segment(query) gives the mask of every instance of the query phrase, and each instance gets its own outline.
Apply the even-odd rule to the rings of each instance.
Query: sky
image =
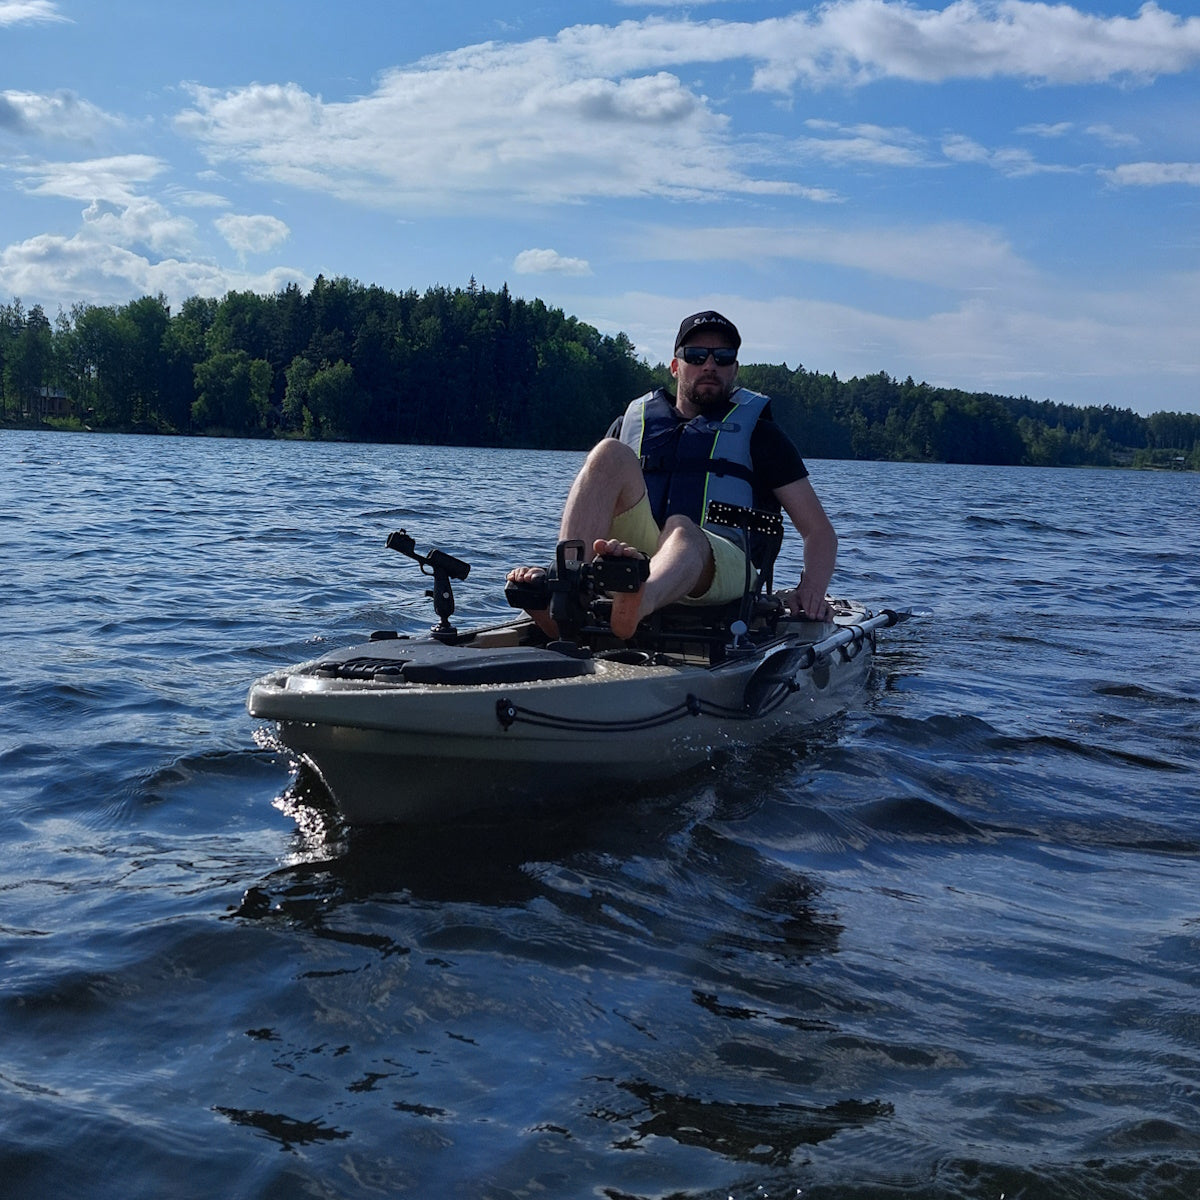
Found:
[[[827,4],[630,0],[265,0],[170,4],[157,0],[0,0],[0,298],[67,312],[74,303],[117,304],[161,292],[174,308],[189,296],[308,287],[319,273],[400,290],[479,285],[554,305],[609,334],[625,331],[650,364],[668,361],[681,317],[714,306],[740,326],[743,362],[784,363],[845,378],[877,372],[972,391],[1153,411],[1200,412],[1200,6],[1197,1],[1034,3],[1023,0],[832,0]]]

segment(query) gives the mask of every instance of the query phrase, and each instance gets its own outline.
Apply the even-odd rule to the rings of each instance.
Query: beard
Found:
[[[686,401],[699,410],[706,411],[727,407],[734,388],[733,382],[725,383],[715,377],[702,378],[687,382],[680,380],[677,386],[677,402]]]

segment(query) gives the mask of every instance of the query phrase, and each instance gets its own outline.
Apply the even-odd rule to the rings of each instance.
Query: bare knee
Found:
[[[678,514],[674,514],[667,517],[662,527],[662,536],[661,541],[665,542],[668,538],[679,540],[691,546],[708,548],[708,540],[698,525],[688,517]]]
[[[702,595],[711,587],[715,574],[715,561],[711,544],[701,528],[688,517],[676,514],[668,517],[664,524],[659,544],[660,552],[669,545],[672,553],[689,560],[691,565],[690,573],[693,583],[687,594],[695,596]]]
[[[583,469],[602,472],[609,475],[631,476],[635,475],[641,479],[641,464],[638,456],[631,447],[615,438],[607,437],[600,440],[588,453]]]
[[[594,494],[598,491],[613,498],[611,516],[627,510],[636,504],[645,490],[640,458],[628,445],[614,438],[604,438],[594,446],[588,454],[576,480],[576,489],[582,488],[585,494]]]

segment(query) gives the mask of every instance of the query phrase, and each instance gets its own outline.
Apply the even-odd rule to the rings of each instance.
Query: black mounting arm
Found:
[[[456,609],[450,579],[461,581],[466,579],[470,570],[469,564],[434,548],[426,555],[421,555],[415,550],[415,540],[402,529],[390,534],[387,539],[387,548],[394,550],[417,562],[424,574],[433,574],[433,588],[426,591],[426,595],[433,599],[435,611],[440,623],[431,630],[434,636],[444,640],[450,640],[457,636],[457,630],[448,620]]]

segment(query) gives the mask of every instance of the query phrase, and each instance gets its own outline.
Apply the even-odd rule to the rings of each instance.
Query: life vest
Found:
[[[652,511],[660,527],[669,515],[680,514],[740,543],[739,533],[725,526],[717,527],[705,519],[709,501],[716,500],[748,508],[763,507],[780,508],[773,498],[756,495],[750,451],[751,436],[755,425],[769,404],[769,397],[739,387],[731,396],[729,405],[721,417],[702,414],[682,422],[665,391],[659,389],[631,402],[621,420],[620,439],[639,455]]]

